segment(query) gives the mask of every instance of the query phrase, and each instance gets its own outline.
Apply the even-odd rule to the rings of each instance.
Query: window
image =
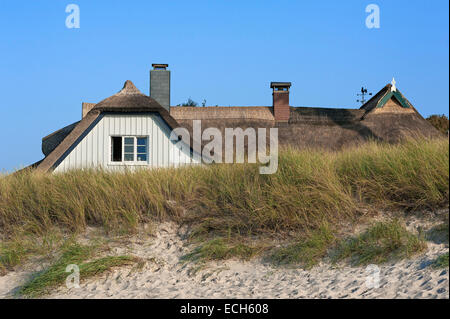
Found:
[[[135,142],[135,138],[133,137],[124,137],[124,161],[134,161]]]
[[[140,137],[136,139],[137,141],[137,161],[147,161],[147,138],[145,137]]]
[[[112,149],[111,153],[112,155],[112,159],[111,157],[112,162],[121,162],[122,160],[122,137],[118,137],[114,136],[116,137],[112,137],[112,144],[111,142]]]
[[[111,136],[111,162],[146,162],[148,159],[148,137],[119,136]]]

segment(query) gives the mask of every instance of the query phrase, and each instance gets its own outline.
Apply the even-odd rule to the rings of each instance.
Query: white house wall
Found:
[[[139,114],[135,115],[115,114],[105,114],[100,120],[91,130],[62,161],[55,169],[55,172],[61,172],[73,169],[90,168],[100,167],[110,170],[123,170],[125,167],[133,169],[137,168],[166,167],[184,165],[192,163],[191,157],[188,152],[184,152],[173,142],[169,140],[171,130],[158,114]],[[148,136],[149,143],[148,148],[149,153],[147,162],[140,162],[139,165],[118,163],[117,162],[111,163],[111,136]]]

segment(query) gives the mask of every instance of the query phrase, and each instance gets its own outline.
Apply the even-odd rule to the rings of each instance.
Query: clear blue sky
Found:
[[[168,63],[172,74],[172,105],[180,103],[190,97],[199,102],[206,98],[208,105],[271,105],[270,81],[292,81],[291,106],[357,107],[356,94],[362,85],[375,93],[395,76],[398,87],[423,115],[449,114],[449,9],[447,0],[420,1],[392,0],[304,1],[288,0],[128,1],[56,0],[28,1],[18,0],[0,2],[0,87],[1,97],[0,134],[3,138],[0,159],[0,170],[7,171],[41,160],[41,138],[54,131],[81,118],[81,102],[97,102],[117,92],[128,78],[143,92],[149,94],[149,71],[152,63]],[[64,9],[70,2],[80,6],[80,29],[68,29],[65,25],[67,14]],[[367,5],[373,3],[380,7],[380,29],[368,29],[365,24]]]

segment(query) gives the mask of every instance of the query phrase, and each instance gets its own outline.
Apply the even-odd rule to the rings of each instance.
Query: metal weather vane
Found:
[[[371,96],[372,95],[371,91],[369,94],[368,91],[366,88],[362,87],[361,89],[361,93],[358,93],[357,96],[361,97],[359,98],[358,98],[357,102],[359,102],[363,105],[367,102],[366,98],[366,94],[367,95]]]

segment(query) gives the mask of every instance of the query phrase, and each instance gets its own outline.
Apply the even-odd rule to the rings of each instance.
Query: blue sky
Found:
[[[208,105],[271,105],[270,81],[292,81],[291,106],[357,107],[356,94],[362,85],[375,93],[395,77],[399,88],[424,116],[449,113],[449,9],[447,0],[419,1],[358,1],[241,0],[175,1],[122,1],[60,0],[24,1],[18,0],[0,2],[0,93],[0,135],[3,139],[0,161],[0,170],[7,171],[30,164],[42,158],[40,138],[81,118],[81,102],[97,102],[119,91],[126,79],[132,80],[142,92],[149,94],[149,71],[152,63],[168,63],[172,78],[172,106],[190,98],[199,102],[206,98]],[[65,25],[67,4],[76,3],[80,9],[80,29],[68,29]],[[364,23],[368,14],[364,9],[372,2],[380,7],[380,29],[368,29]]]

